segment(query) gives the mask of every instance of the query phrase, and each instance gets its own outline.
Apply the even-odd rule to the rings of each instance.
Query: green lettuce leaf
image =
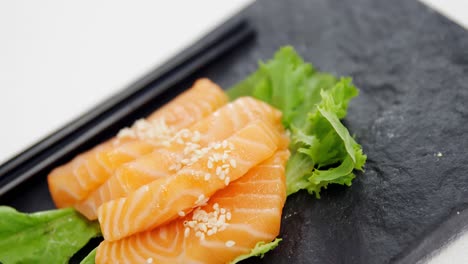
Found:
[[[244,80],[234,86],[227,92],[231,100],[244,96],[252,96],[276,107],[283,112],[282,123],[291,132],[291,142],[290,146],[291,156],[287,164],[286,175],[288,196],[302,189],[319,197],[321,189],[326,187],[330,184],[350,185],[355,176],[353,170],[362,170],[366,159],[361,147],[354,139],[340,120],[346,116],[349,102],[352,98],[358,95],[358,91],[349,78],[337,78],[329,73],[319,72],[310,64],[304,62],[292,47],[287,46],[282,48],[275,54],[273,59],[265,63],[260,63],[259,69]]]
[[[74,210],[70,208],[64,209],[47,211],[30,214],[21,213],[10,207],[4,206],[0,206],[0,262],[5,264],[24,263],[68,263],[69,259],[92,238],[100,235],[99,223],[95,222],[91,222],[87,220]]]
[[[227,91],[231,100],[244,96],[252,96],[270,104],[283,112],[282,123],[290,133],[291,142],[289,148],[291,155],[286,166],[286,182],[288,195],[303,189],[320,198],[320,190],[331,184],[351,185],[352,181],[355,177],[354,170],[362,170],[366,159],[361,147],[354,139],[340,120],[346,116],[349,102],[352,98],[358,95],[358,91],[349,78],[338,78],[328,73],[318,72],[311,64],[305,63],[292,47],[286,46],[276,52],[273,59],[265,63],[260,63],[259,69]],[[275,241],[271,243],[258,245],[250,254],[239,256],[233,263],[258,255],[258,251],[262,255],[276,247]]]
[[[262,242],[258,242],[254,248],[252,249],[250,253],[238,256],[237,258],[230,262],[230,264],[235,264],[243,260],[247,259],[251,257],[258,257],[263,258],[264,254],[272,250],[277,247],[279,243],[283,239],[277,238],[273,241],[268,243]]]
[[[95,260],[97,248],[93,249],[80,263],[81,264],[95,264]]]

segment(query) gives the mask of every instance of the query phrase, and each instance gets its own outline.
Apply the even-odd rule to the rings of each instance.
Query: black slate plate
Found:
[[[320,200],[304,193],[299,193],[289,197],[284,212],[281,236],[283,240],[278,249],[266,255],[263,260],[249,260],[244,263],[415,263],[462,229],[468,218],[465,212],[468,202],[468,137],[468,106],[468,35],[466,31],[416,1],[404,0],[389,1],[379,0],[310,0],[274,1],[260,0],[243,12],[257,32],[257,38],[197,72],[194,76],[208,76],[225,87],[229,87],[255,69],[257,60],[270,58],[277,48],[286,44],[292,44],[305,59],[312,62],[320,69],[340,75],[351,75],[362,93],[352,103],[345,123],[362,145],[368,157],[366,172],[358,176],[351,188],[331,187],[323,192]],[[43,177],[25,196],[7,201],[23,209],[51,207]]]

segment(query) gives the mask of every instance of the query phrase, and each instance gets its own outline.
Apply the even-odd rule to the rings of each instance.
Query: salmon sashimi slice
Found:
[[[286,150],[275,152],[275,155],[252,169],[244,176],[213,195],[207,205],[198,208],[186,216],[181,217],[163,226],[134,235],[114,242],[104,241],[98,247],[95,262],[99,264],[110,263],[168,263],[181,264],[194,263],[207,264],[228,263],[240,255],[247,254],[259,242],[269,242],[279,235],[282,211],[286,197],[285,172],[285,165],[290,153]]]
[[[166,142],[168,146],[123,165],[118,169],[112,177],[92,193],[84,200],[75,205],[75,208],[87,217],[88,219],[93,220],[97,218],[97,209],[102,203],[125,196],[130,192],[145,184],[149,183],[157,178],[165,177],[174,173],[174,170],[182,168],[184,165],[181,161],[185,159],[190,159],[193,154],[200,148],[206,147],[211,142],[220,141],[225,139],[249,123],[258,119],[264,120],[275,126],[281,127],[281,112],[269,105],[261,101],[248,97],[243,97],[222,107],[207,117],[196,123],[186,130],[182,130],[173,138]]]
[[[206,78],[201,78],[195,82],[191,89],[179,95],[167,104],[163,106],[160,110],[153,113],[147,118],[150,121],[161,119],[164,119],[167,125],[179,129],[187,127],[204,117],[208,114],[212,113],[215,109],[227,103],[229,100],[226,94],[220,87],[210,80]],[[214,109],[213,106],[217,106]]]
[[[129,193],[127,197],[116,199],[103,204],[98,209],[98,217],[103,235],[106,240],[114,241],[141,231],[156,227],[173,219],[181,213],[185,214],[204,203],[214,192],[227,186],[230,182],[240,178],[251,168],[273,155],[281,141],[281,136],[277,129],[262,120],[258,120],[248,125],[227,139],[218,143],[214,143],[188,164],[172,176],[160,178]]]
[[[194,86],[177,97],[173,100],[156,111],[146,120],[139,120],[130,128],[122,129],[117,136],[76,157],[72,161],[53,170],[48,177],[49,190],[56,206],[60,208],[71,206],[84,199],[94,190],[107,180],[119,165],[134,159],[139,156],[146,154],[154,150],[154,146],[145,142],[146,138],[171,137],[179,129],[190,125],[210,114],[215,110],[226,103],[228,99],[224,92],[218,86],[207,79],[202,79],[195,82]],[[110,159],[109,155],[118,145],[124,154],[118,158]],[[122,146],[130,144],[127,148]]]
[[[139,157],[152,151],[156,148],[161,147],[161,143],[173,137],[176,132],[183,128],[187,128],[213,112],[228,102],[227,96],[221,88],[208,79],[204,78],[196,81],[192,88],[175,98],[159,110],[153,113],[147,118],[148,122],[135,123],[136,129],[125,129],[121,131],[120,136],[127,138],[135,138],[141,140],[132,141],[125,143],[108,153],[108,159],[114,167],[118,167],[124,163],[131,161]]]

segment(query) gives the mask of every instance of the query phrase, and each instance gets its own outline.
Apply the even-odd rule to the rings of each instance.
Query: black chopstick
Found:
[[[204,37],[192,46],[129,86],[129,87],[98,105],[80,117],[64,126],[0,166],[0,197],[23,182],[38,174],[45,173],[87,142],[102,133],[118,121],[126,118],[131,110],[150,101],[190,75],[203,66],[217,58],[253,34],[253,30],[249,24],[244,18],[237,16],[219,27]]]

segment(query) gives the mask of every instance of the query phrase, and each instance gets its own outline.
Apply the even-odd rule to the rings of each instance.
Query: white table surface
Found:
[[[24,0],[6,1],[0,1],[0,118],[2,125],[0,132],[0,163],[84,112],[97,103],[117,92],[142,75],[176,54],[254,0],[216,1],[212,0],[184,1],[180,0],[164,1],[116,1],[106,0],[102,1]],[[453,20],[468,29],[468,0],[420,0]],[[457,263],[468,263],[468,235],[463,235],[428,261],[432,264]]]

